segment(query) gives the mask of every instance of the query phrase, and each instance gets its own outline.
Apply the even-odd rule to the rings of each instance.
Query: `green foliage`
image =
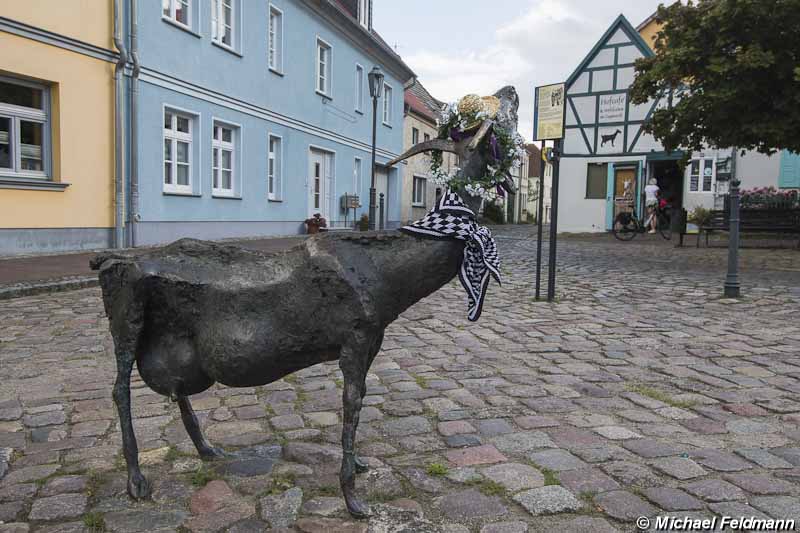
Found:
[[[544,486],[556,485],[560,485],[560,481],[555,471],[545,468],[540,468],[541,471],[544,477]]]
[[[439,477],[447,475],[449,471],[448,467],[440,463],[432,463],[428,465],[427,470],[428,475],[433,476]]]
[[[83,523],[87,530],[91,533],[103,533],[106,529],[104,518],[102,514],[98,512],[90,512],[83,515],[82,519]]]
[[[710,222],[712,218],[713,214],[711,210],[700,206],[696,206],[691,212],[687,218],[687,221],[698,226],[703,226]]]
[[[690,408],[696,404],[691,401],[683,401],[674,399],[668,394],[652,387],[646,386],[647,385],[636,384],[628,387],[629,390],[674,407],[681,408]]]
[[[664,24],[656,39],[654,56],[636,61],[636,78],[630,90],[632,103],[641,104],[674,90],[673,105],[655,111],[645,129],[659,139],[667,150],[683,149],[699,151],[705,146],[734,147],[768,153],[784,148],[800,153],[800,137],[797,133],[797,125],[800,121],[800,32],[800,4],[795,0],[690,0],[686,5],[676,2],[667,7],[659,7],[656,18]]]
[[[211,481],[218,479],[218,475],[213,471],[209,469],[204,465],[203,465],[194,472],[191,477],[191,481],[193,485],[199,487],[203,487]]]
[[[502,207],[493,201],[486,201],[484,205],[483,212],[483,217],[496,224],[503,224],[504,222],[503,211]]]
[[[360,218],[358,222],[358,227],[360,231],[367,231],[369,228],[369,217],[365,212]]]

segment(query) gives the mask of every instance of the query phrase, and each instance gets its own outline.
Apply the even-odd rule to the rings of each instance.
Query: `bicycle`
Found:
[[[646,233],[650,227],[653,217],[656,217],[656,228],[661,237],[667,240],[671,239],[671,219],[669,211],[669,205],[664,207],[657,207],[644,224],[640,221],[635,212],[621,212],[615,218],[612,230],[614,237],[622,241],[628,241],[632,239],[639,233]]]

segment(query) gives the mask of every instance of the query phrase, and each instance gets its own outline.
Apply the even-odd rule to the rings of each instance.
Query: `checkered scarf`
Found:
[[[429,213],[419,220],[399,229],[409,234],[439,238],[448,238],[466,241],[462,263],[459,272],[459,278],[467,294],[468,302],[468,320],[477,321],[480,316],[490,276],[500,284],[499,259],[495,240],[487,227],[478,225],[475,220],[475,214],[462,200],[458,194],[448,189]]]

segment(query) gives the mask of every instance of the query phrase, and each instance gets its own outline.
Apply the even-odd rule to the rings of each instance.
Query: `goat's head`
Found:
[[[469,129],[466,136],[455,140],[449,137],[445,139],[439,138],[417,144],[398,157],[390,161],[386,165],[391,166],[421,153],[437,151],[453,153],[458,156],[459,175],[463,177],[477,177],[486,170],[488,162],[484,154],[478,148],[480,144],[493,128],[501,128],[509,132],[517,132],[519,99],[516,90],[513,86],[505,86],[496,92],[493,96],[499,104],[482,122],[479,127]],[[510,192],[514,191],[513,181],[509,175],[502,186]],[[471,201],[464,191],[459,191],[466,201],[474,208],[475,201]],[[481,199],[477,199],[478,206]]]

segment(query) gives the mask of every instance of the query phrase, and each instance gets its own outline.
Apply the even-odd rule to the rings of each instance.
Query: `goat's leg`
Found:
[[[366,380],[368,372],[375,358],[379,352],[382,344],[383,337],[383,333],[381,333],[370,350],[370,356],[368,360],[364,374],[364,382],[361,394],[362,404],[363,406],[363,400],[366,394],[367,390]],[[357,454],[354,458],[356,473],[366,473],[369,469],[368,464],[361,459]]]
[[[116,347],[117,369],[117,376],[113,391],[113,398],[117,408],[120,421],[123,445],[123,452],[126,462],[128,475],[127,492],[133,498],[139,500],[148,498],[151,493],[149,484],[141,472],[138,460],[138,448],[132,423],[130,395],[130,378],[135,358],[134,352],[135,342],[122,342]]]
[[[187,396],[178,396],[177,400],[180,410],[183,423],[201,458],[205,460],[211,460],[224,457],[225,453],[220,449],[211,446],[205,438],[200,428],[199,423]]]
[[[342,441],[343,455],[340,476],[341,489],[346,501],[347,508],[351,515],[358,518],[365,518],[368,513],[368,508],[365,503],[355,496],[355,475],[356,471],[355,438],[364,393],[365,379],[374,341],[368,341],[363,334],[357,334],[355,340],[342,348],[340,360],[340,366],[344,379],[343,402],[343,418]]]

